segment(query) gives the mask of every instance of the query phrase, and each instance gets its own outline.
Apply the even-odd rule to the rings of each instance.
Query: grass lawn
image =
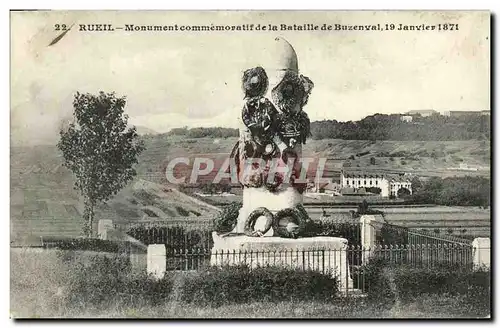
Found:
[[[435,295],[422,297],[396,306],[378,306],[370,302],[358,299],[346,300],[338,300],[331,304],[308,302],[289,302],[275,303],[263,302],[259,303],[226,305],[216,308],[195,306],[176,302],[169,302],[161,306],[152,307],[148,306],[138,307],[120,306],[118,302],[99,310],[91,310],[87,312],[74,312],[70,311],[66,314],[71,317],[90,318],[247,318],[271,318],[278,319],[282,318],[337,319],[382,318],[413,318],[417,319],[444,318],[471,318],[486,317],[486,314],[472,312],[465,312],[456,306],[457,299],[453,297],[441,297],[437,300]]]

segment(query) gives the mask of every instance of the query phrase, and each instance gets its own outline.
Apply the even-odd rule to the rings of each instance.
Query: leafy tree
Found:
[[[414,176],[411,181],[411,185],[413,192],[417,192],[420,191],[423,186],[422,182],[420,180],[417,176]]]
[[[370,208],[368,203],[366,199],[364,199],[358,206],[357,211],[353,214],[353,218],[358,218],[364,215],[381,215],[384,219],[385,221],[385,215],[383,211],[376,210]]]
[[[339,122],[335,120],[327,120],[311,122],[311,132],[314,139],[323,139],[327,138],[353,140],[466,140],[471,139],[486,140],[490,139],[490,117],[478,114],[458,117],[446,117],[439,115],[434,115],[427,117],[423,117],[418,115],[414,116],[414,124],[408,124],[401,121],[399,114],[393,114],[389,115],[379,114],[368,116],[358,121]]]
[[[205,194],[209,194],[211,195],[217,192],[217,186],[214,184],[210,182],[207,183],[202,185],[201,187],[201,191]]]
[[[397,192],[398,198],[405,198],[411,195],[411,193],[409,189],[402,187],[404,188],[400,188]]]
[[[73,114],[75,121],[66,128],[60,131],[60,138],[58,146],[64,157],[64,165],[75,174],[75,189],[79,191],[84,200],[84,215],[85,223],[83,229],[86,236],[91,237],[94,217],[94,209],[98,203],[107,201],[127,184],[136,174],[133,165],[137,163],[137,156],[145,149],[143,142],[139,139],[135,127],[127,128],[128,116],[124,115],[125,97],[116,97],[114,93],[105,93],[101,91],[98,95],[76,93],[73,103],[74,110]]]

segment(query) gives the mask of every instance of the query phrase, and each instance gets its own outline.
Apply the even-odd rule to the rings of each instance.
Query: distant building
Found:
[[[398,192],[401,188],[407,188],[412,194],[411,180],[406,176],[392,175],[384,174],[362,173],[361,172],[355,173],[350,173],[343,171],[341,173],[341,188],[354,188],[354,190],[358,190],[361,188],[365,188],[375,187],[380,188],[382,197],[397,196]]]
[[[400,115],[400,119],[402,122],[411,123],[413,119],[413,117],[411,115],[402,115],[401,117]]]
[[[438,114],[438,112],[434,110],[412,110],[406,113],[406,115],[410,116],[420,115],[423,117],[427,117],[436,114]]]
[[[453,117],[474,116],[489,115],[490,115],[490,111],[489,110],[486,110],[482,111],[445,111],[442,116]]]

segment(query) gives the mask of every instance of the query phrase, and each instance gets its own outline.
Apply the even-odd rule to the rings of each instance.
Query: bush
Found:
[[[158,280],[144,274],[132,274],[131,267],[129,259],[116,256],[111,257],[105,256],[95,256],[91,258],[90,263],[75,262],[75,267],[71,272],[70,281],[65,301],[74,308],[85,310],[102,305],[117,304],[115,303],[130,305],[158,305],[165,302],[172,292],[172,280],[168,277]]]
[[[382,259],[375,258],[361,268],[363,275],[366,289],[368,293],[368,298],[383,301],[399,299],[410,299],[423,294],[438,294],[461,295],[471,298],[478,296],[483,297],[483,299],[476,299],[477,302],[484,302],[489,300],[490,286],[490,274],[489,270],[470,271],[464,269],[457,265],[452,265],[444,264],[431,267],[413,267],[409,265],[399,265],[396,267],[391,267]]]
[[[239,215],[239,211],[242,206],[241,202],[233,202],[223,207],[222,211],[215,217],[213,222],[216,232],[221,233],[226,233],[232,231],[235,227],[237,223],[237,219]]]
[[[310,237],[317,236],[342,237],[348,240],[349,245],[358,245],[360,242],[361,230],[360,226],[358,222],[338,222],[324,218],[322,220],[309,222],[306,229],[307,230],[306,235]]]
[[[189,211],[188,211],[183,208],[179,206],[177,206],[175,207],[177,211],[180,215],[185,217],[189,216]]]
[[[404,227],[396,226],[390,224],[384,223],[380,230],[380,234],[376,237],[380,236],[380,240],[378,237],[377,239],[381,244],[386,245],[404,245],[408,244],[408,228]]]
[[[165,244],[167,250],[176,249],[184,249],[194,247],[212,247],[212,240],[211,235],[212,227],[208,225],[204,226],[203,225],[190,227],[178,226],[167,226],[158,224],[152,225],[137,224],[128,229],[127,234],[132,237],[147,245],[152,244]]]
[[[105,240],[94,238],[58,238],[54,239],[44,238],[43,242],[43,246],[46,248],[58,249],[61,250],[86,251],[107,252],[112,253],[127,252],[130,250],[131,246],[130,242]]]
[[[182,287],[181,300],[187,303],[193,303],[203,305],[219,306],[226,304],[260,302],[303,301],[326,301],[335,298],[338,291],[338,279],[313,271],[307,271],[275,267],[259,267],[251,270],[245,266],[232,266],[230,267],[211,267],[186,278]]]

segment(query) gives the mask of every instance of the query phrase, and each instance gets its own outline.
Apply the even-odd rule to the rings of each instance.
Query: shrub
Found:
[[[175,207],[177,211],[180,215],[185,217],[189,216],[189,211],[188,211],[183,208],[179,206],[177,206]]]
[[[129,259],[116,256],[93,256],[88,264],[81,262],[75,262],[71,274],[65,301],[74,308],[85,310],[103,305],[116,304],[116,303],[130,305],[158,305],[165,302],[172,292],[172,280],[168,277],[158,280],[144,274],[132,274],[131,267]]]
[[[212,267],[185,278],[181,294],[181,301],[203,305],[219,306],[225,304],[259,302],[304,301],[314,300],[325,301],[333,299],[338,291],[338,284],[337,279],[314,271],[306,271],[276,267],[259,267],[252,270],[246,266],[233,266],[229,267]]]
[[[379,258],[375,258],[361,268],[369,300],[370,299],[385,301],[390,299],[395,300],[397,296],[401,299],[413,298],[423,294],[439,294],[462,295],[468,297],[475,297],[474,295],[489,299],[490,279],[490,270],[468,271],[457,265],[442,264],[431,267],[413,267],[409,265],[399,265],[395,267],[389,266],[385,260]],[[486,300],[477,300],[478,302]]]
[[[222,211],[214,218],[213,222],[216,232],[221,233],[226,233],[232,231],[236,225],[238,216],[239,216],[239,211],[242,206],[241,202],[233,202],[223,207]]]
[[[381,237],[376,240],[381,242],[381,244],[388,245],[404,245],[408,244],[408,228],[396,226],[386,223],[381,226],[380,233],[377,237]]]
[[[58,238],[54,239],[44,238],[43,243],[45,248],[50,248],[62,250],[106,252],[113,253],[126,252],[130,250],[131,244],[125,241],[117,241],[105,240],[94,238]]]
[[[139,224],[131,227],[127,232],[127,234],[143,243],[147,245],[152,244],[165,244],[167,250],[176,249],[184,249],[192,247],[212,247],[211,226],[206,225],[194,226],[167,226],[158,224],[152,225],[147,225]],[[200,245],[201,241],[208,239],[208,245]]]
[[[327,218],[323,218],[317,221],[311,221],[307,223],[305,236],[309,237],[318,236],[341,237],[347,239],[350,245],[357,245],[360,243],[361,229],[359,223],[355,221],[344,221],[338,222]]]

